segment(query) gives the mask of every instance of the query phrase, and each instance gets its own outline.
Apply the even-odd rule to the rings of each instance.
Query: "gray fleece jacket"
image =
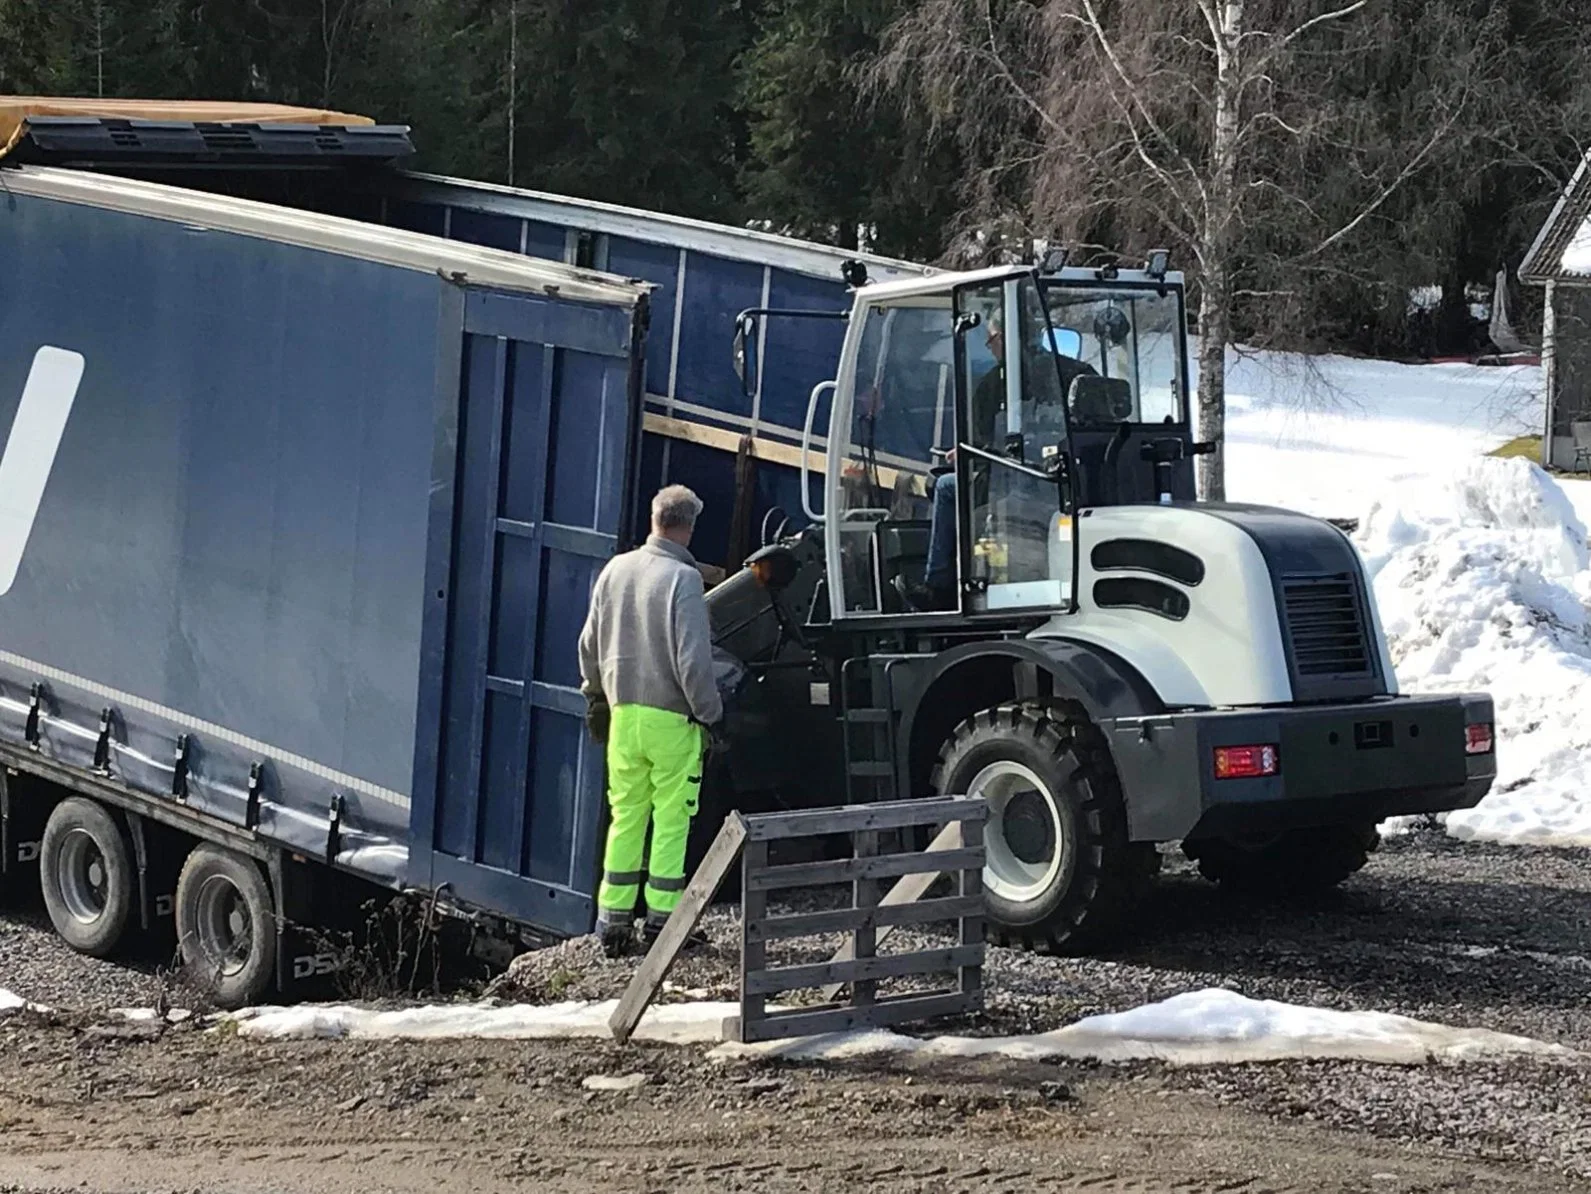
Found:
[[[709,620],[704,598],[704,581],[689,550],[655,534],[642,547],[616,556],[604,567],[594,588],[588,616],[578,644],[583,691],[588,697],[602,695],[610,706],[637,704],[681,713],[709,726],[717,723],[723,715],[722,699],[715,681]]]

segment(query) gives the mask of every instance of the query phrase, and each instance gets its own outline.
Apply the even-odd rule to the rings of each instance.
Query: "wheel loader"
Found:
[[[738,678],[728,707],[725,750],[704,794],[706,809],[821,805],[966,793],[988,800],[986,891],[991,939],[1048,953],[1098,947],[1156,875],[1160,843],[1178,843],[1209,880],[1291,894],[1338,884],[1365,864],[1384,818],[1475,806],[1495,780],[1493,705],[1488,695],[1401,695],[1362,561],[1345,533],[1326,521],[1282,509],[1194,500],[1194,458],[1215,448],[1191,433],[1184,280],[1157,252],[1139,268],[1070,266],[1062,259],[874,284],[850,267],[852,303],[836,378],[813,391],[801,450],[804,529],[775,534],[708,597],[717,646]],[[760,320],[824,316],[825,312],[743,312],[733,329],[736,368],[751,375]]]

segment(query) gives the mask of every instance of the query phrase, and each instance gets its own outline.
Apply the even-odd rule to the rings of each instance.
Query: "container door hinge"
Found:
[[[263,782],[263,762],[257,761],[251,764],[248,781],[245,814],[245,828],[250,831],[256,830],[259,824],[260,806]]]
[[[190,738],[185,734],[178,737],[176,747],[171,792],[178,801],[186,802],[189,796],[188,783],[190,752]]]
[[[110,775],[111,735],[113,720],[113,709],[108,706],[103,708],[101,713],[93,763],[93,769],[103,775]]]
[[[31,686],[28,713],[25,728],[25,738],[30,748],[38,751],[41,739],[41,720],[43,685],[36,682]]]
[[[330,806],[325,862],[329,865],[334,865],[341,846],[341,822],[343,810],[343,796],[339,793],[333,795]]]

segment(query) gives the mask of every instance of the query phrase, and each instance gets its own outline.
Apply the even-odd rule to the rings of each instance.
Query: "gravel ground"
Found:
[[[1391,840],[1344,889],[1305,905],[1280,905],[1237,900],[1204,883],[1178,855],[1167,855],[1167,872],[1128,936],[1108,955],[1073,960],[991,949],[985,976],[988,1011],[979,1021],[950,1025],[956,1032],[1025,1032],[1053,1028],[1087,1014],[1119,1011],[1185,991],[1224,985],[1249,996],[1352,1010],[1371,1009],[1531,1036],[1591,1052],[1591,852],[1460,844],[1427,830]],[[1338,1063],[1295,1063],[1169,1070],[1161,1078],[1170,1091],[1281,1121],[1338,1128],[1383,1141],[1412,1142],[1504,1162],[1528,1161],[1591,1183],[1591,1068],[1520,1061],[1406,1069]],[[147,961],[142,972],[80,958],[65,950],[35,919],[0,920],[0,984],[38,1001],[72,1006],[149,1004],[160,984]],[[589,938],[524,957],[491,991],[499,997],[542,1000],[610,997],[620,992],[635,963],[606,961]],[[677,966],[667,998],[732,998],[736,960],[733,909],[717,908],[708,919],[712,947]],[[833,942],[807,940],[785,951],[782,962],[821,958]],[[901,931],[889,949],[918,948],[939,941],[932,933]]]

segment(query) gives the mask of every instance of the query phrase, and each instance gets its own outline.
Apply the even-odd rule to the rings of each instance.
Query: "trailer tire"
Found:
[[[47,820],[40,848],[40,884],[48,915],[58,935],[77,952],[102,959],[112,954],[122,940],[133,906],[137,880],[125,832],[108,811],[92,800],[71,796],[55,806]]]
[[[189,854],[178,879],[175,910],[179,945],[187,980],[220,1007],[233,1010],[259,1001],[271,986],[276,966],[277,929],[275,908],[268,883],[254,860],[208,844],[200,844]]]
[[[1374,824],[1351,823],[1288,830],[1255,843],[1222,837],[1183,842],[1183,852],[1198,864],[1201,875],[1229,890],[1268,895],[1306,895],[1335,887],[1364,867],[1381,840]]]
[[[1114,765],[1099,732],[1079,711],[1027,701],[981,711],[960,724],[943,747],[931,783],[937,794],[984,795],[991,807],[983,838],[988,856],[983,882],[990,937],[996,944],[1022,947],[1041,953],[1070,953],[1098,944],[1153,882],[1160,858],[1152,845],[1128,842],[1124,802]]]

